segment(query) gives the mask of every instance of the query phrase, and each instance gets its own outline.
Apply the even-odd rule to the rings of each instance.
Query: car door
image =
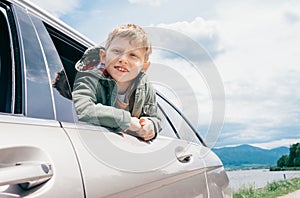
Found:
[[[47,58],[42,50],[39,37],[32,19],[23,8],[0,1],[0,38],[1,42],[0,59],[0,84],[1,88],[0,105],[0,197],[84,197],[84,191],[79,167],[73,147],[66,133],[57,120],[54,106],[49,74],[47,70]]]
[[[130,135],[114,133],[104,128],[81,123],[74,125],[67,123],[62,123],[73,142],[81,165],[86,191],[88,197],[152,197],[156,196],[165,197],[193,197],[200,195],[207,197],[207,189],[205,173],[205,162],[199,158],[200,152],[197,146],[192,143],[186,141],[158,135],[157,139],[151,142],[144,142]]]
[[[158,99],[162,113],[166,120],[168,120],[174,131],[177,137],[188,142],[193,145],[191,149],[195,150],[196,155],[191,159],[195,160],[194,164],[199,172],[200,176],[204,176],[205,180],[201,182],[199,175],[189,182],[190,188],[197,189],[200,193],[196,196],[200,195],[204,197],[231,197],[231,192],[229,188],[229,182],[228,178],[221,161],[216,154],[211,151],[208,147],[206,147],[204,142],[200,136],[197,131],[179,109],[160,93],[158,95]],[[206,194],[205,194],[203,190],[206,187]],[[203,163],[199,163],[200,160]],[[168,136],[170,134],[165,134]]]
[[[167,106],[163,99],[159,99],[161,117],[163,118],[162,125],[163,129],[156,139],[151,142],[145,142],[129,135],[115,133],[99,126],[93,126],[88,124],[82,123],[73,124],[69,123],[62,123],[73,142],[81,165],[87,196],[92,197],[201,197],[224,197],[223,191],[228,185],[228,180],[221,162],[217,156],[208,148],[203,145],[196,135],[192,134],[188,135],[188,125],[183,119],[181,125],[187,125],[180,128],[187,128],[184,132],[176,131],[179,125],[172,124],[175,118],[171,111],[175,111],[172,106]],[[184,133],[190,140],[178,139]]]

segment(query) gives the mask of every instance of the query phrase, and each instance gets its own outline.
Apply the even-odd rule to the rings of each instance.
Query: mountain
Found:
[[[272,166],[276,166],[277,162],[277,161],[281,156],[286,154],[287,156],[289,153],[289,148],[287,147],[280,147],[272,149],[264,149],[257,147],[256,147],[249,145],[242,145],[238,146],[232,147],[214,148],[212,150],[220,157],[226,169],[236,169],[255,168]]]

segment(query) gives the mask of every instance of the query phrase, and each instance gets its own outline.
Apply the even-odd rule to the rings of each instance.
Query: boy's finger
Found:
[[[139,122],[142,127],[146,125],[146,120],[143,118],[141,118]]]

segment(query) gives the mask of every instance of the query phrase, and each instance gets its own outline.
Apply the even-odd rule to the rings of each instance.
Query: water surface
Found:
[[[288,179],[298,177],[300,177],[300,171],[270,171],[267,169],[258,169],[256,170],[245,170],[227,171],[227,174],[229,178],[230,182],[230,187],[235,191],[245,186],[254,186],[255,188],[259,188],[263,187],[269,183],[274,181],[283,180],[284,178]]]

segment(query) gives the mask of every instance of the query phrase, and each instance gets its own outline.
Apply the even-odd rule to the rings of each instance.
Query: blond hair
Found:
[[[152,49],[150,41],[148,38],[147,34],[140,26],[133,24],[124,24],[126,25],[121,25],[116,28],[111,32],[110,32],[106,41],[106,43],[105,48],[108,49],[113,39],[117,37],[126,38],[128,38],[130,43],[133,41],[134,42],[138,45],[145,49],[145,61],[148,61],[149,57],[152,52]]]

